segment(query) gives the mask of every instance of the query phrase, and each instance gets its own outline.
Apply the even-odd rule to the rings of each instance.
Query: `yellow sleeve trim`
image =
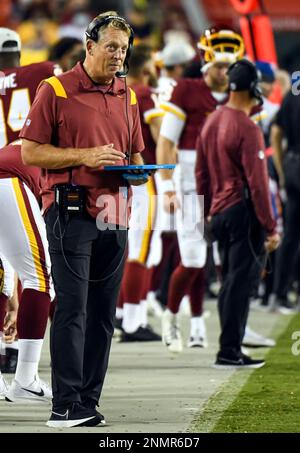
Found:
[[[161,108],[167,112],[171,113],[178,117],[180,119],[184,121],[185,121],[186,117],[186,115],[185,114],[170,106],[170,105],[163,104],[162,103]]]
[[[51,85],[54,90],[57,97],[60,97],[67,98],[67,95],[65,90],[62,84],[58,78],[54,76],[50,77],[44,81]]]
[[[165,115],[165,112],[159,111],[161,112],[156,111],[158,112],[154,112],[147,115],[145,115],[144,119],[146,124],[149,124],[153,118],[156,118],[161,117]]]
[[[136,94],[129,86],[130,94],[130,105],[134,105],[137,104],[137,99]]]

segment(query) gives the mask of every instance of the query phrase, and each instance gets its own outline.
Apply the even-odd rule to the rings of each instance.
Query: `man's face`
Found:
[[[129,39],[128,34],[124,31],[112,28],[106,28],[104,31],[100,32],[100,39],[92,48],[92,60],[93,68],[96,76],[110,79],[114,77],[116,73],[122,69],[128,47]]]
[[[226,88],[228,84],[228,78],[227,71],[230,64],[226,62],[217,62],[212,64],[212,65],[208,70],[208,74],[212,82],[212,85],[217,88],[222,89],[226,89]]]

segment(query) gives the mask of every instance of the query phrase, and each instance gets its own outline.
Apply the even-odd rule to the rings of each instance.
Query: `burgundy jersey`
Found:
[[[24,165],[22,160],[21,153],[21,145],[9,145],[1,149],[0,156],[0,179],[17,177],[18,178],[29,187],[38,200],[39,197],[40,187],[39,183],[41,170],[36,167]]]
[[[158,100],[156,100],[157,96],[150,87],[138,84],[132,84],[131,86],[136,94],[139,106],[140,116],[142,131],[143,138],[145,146],[143,153],[143,157],[146,164],[156,164],[156,144],[152,136],[149,124],[152,118],[156,117],[160,117],[164,115],[164,111],[157,107]]]
[[[195,149],[197,136],[201,130],[208,115],[214,111],[219,104],[212,94],[210,89],[203,79],[191,79],[185,78],[177,81],[177,85],[175,86],[170,102],[163,102],[161,105],[164,110],[169,111],[177,116],[185,122],[184,128],[179,140],[178,148],[191,150]]]
[[[276,224],[272,212],[266,160],[265,156],[263,135],[260,129],[244,112],[224,106],[212,114],[205,124],[198,138],[197,143],[196,181],[198,194],[204,195],[205,215],[215,215],[242,201],[246,187],[250,189],[251,198],[258,220],[268,233],[274,233]]]
[[[32,103],[34,99],[37,88],[41,81],[49,77],[58,72],[59,68],[55,63],[46,61],[48,62],[37,63],[21,67],[6,69],[0,72],[0,148],[17,139],[20,131],[29,112]]]

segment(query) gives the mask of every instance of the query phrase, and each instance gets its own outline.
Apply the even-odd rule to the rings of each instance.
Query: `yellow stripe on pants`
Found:
[[[13,186],[22,220],[29,242],[38,280],[39,280],[39,291],[46,292],[46,283],[42,267],[40,258],[39,249],[36,238],[34,230],[27,212],[26,206],[21,189],[19,185],[20,183],[18,178],[12,178]]]
[[[154,179],[152,175],[149,179],[146,185],[147,192],[149,200],[148,212],[147,217],[147,225],[143,235],[141,250],[138,260],[141,264],[146,264],[147,258],[149,253],[149,249],[152,235],[153,226],[154,224],[156,207],[155,198],[156,193],[155,188]]]

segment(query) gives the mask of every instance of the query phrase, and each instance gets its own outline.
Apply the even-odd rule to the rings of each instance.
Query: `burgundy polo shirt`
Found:
[[[115,78],[111,86],[100,85],[93,82],[86,73],[80,62],[73,69],[57,77],[48,79],[41,85],[23,128],[20,133],[20,137],[43,144],[51,144],[58,147],[86,148],[113,143],[116,150],[128,151],[130,140],[132,145],[132,153],[141,152],[144,148],[139,115],[139,111],[135,93],[128,88],[126,93],[124,80]],[[72,167],[72,182],[68,169],[52,170],[42,169],[42,197],[44,210],[48,209],[54,201],[53,185],[71,182],[85,187],[87,195],[87,210],[90,215],[95,218],[100,214],[100,219],[112,224],[126,225],[129,214],[126,197],[126,186],[120,172],[112,172],[104,171],[102,167],[94,169],[84,166]],[[126,116],[126,100],[127,104],[129,125]],[[127,163],[120,160],[121,165]]]
[[[213,215],[223,211],[243,200],[244,186],[249,187],[255,212],[259,221],[269,235],[275,232],[276,223],[272,212],[263,136],[260,128],[241,111],[224,106],[211,115],[207,120],[202,131],[199,135],[196,146],[197,151],[196,172],[197,193],[204,196],[205,215]]]

